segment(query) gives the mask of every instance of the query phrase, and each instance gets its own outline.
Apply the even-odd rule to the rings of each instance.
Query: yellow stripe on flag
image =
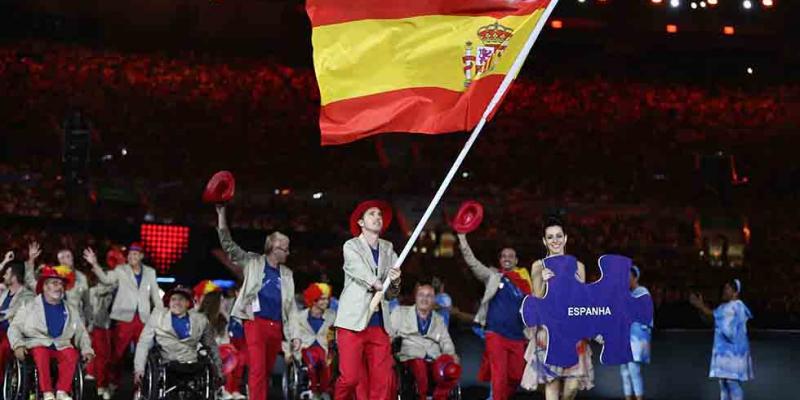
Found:
[[[497,22],[506,27],[513,29],[513,34],[500,58],[495,61],[493,70],[483,76],[507,73],[545,9],[540,9],[529,15],[504,17],[499,20],[484,16],[454,16],[434,15],[388,20],[364,20],[314,27],[311,41],[315,49],[314,64],[321,93],[322,106],[338,101],[406,88],[435,87],[457,91],[465,91],[464,64],[462,60],[465,54],[466,42],[471,42],[474,55],[477,47],[482,45],[478,32],[480,28]]]

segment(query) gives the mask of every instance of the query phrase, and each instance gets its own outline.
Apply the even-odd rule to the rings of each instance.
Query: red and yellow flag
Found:
[[[314,65],[321,94],[320,125],[323,145],[342,144],[382,132],[409,132],[431,134],[472,130],[480,120],[488,104],[537,25],[545,22],[542,17],[551,0],[307,0],[307,9],[313,28]]]

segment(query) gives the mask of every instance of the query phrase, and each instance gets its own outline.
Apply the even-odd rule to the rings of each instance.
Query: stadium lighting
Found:
[[[674,8],[676,8],[680,6],[680,0],[670,0],[670,6]]]
[[[699,4],[701,8],[706,8],[706,3],[705,1],[701,1]]]
[[[714,6],[718,4],[718,0],[708,0],[708,4],[712,6]]]
[[[751,0],[744,0],[742,4],[743,7],[748,10],[752,8],[752,4]]]
[[[765,7],[770,7],[774,5],[773,0],[762,0],[762,5]]]
[[[727,25],[723,27],[723,33],[726,35],[733,35],[735,34],[735,30],[734,26]]]
[[[692,9],[697,9],[698,6],[696,2],[692,2],[691,1],[690,6]]]
[[[323,197],[323,193],[321,192],[317,192],[312,195],[313,199],[321,199]]]
[[[652,0],[650,1],[654,4],[661,4],[662,2],[662,0]]]
[[[678,30],[677,25],[673,24],[670,24],[666,25],[666,32],[671,33],[677,33]]]
[[[751,67],[747,67],[746,71],[749,75],[753,75],[754,73],[754,69]]]

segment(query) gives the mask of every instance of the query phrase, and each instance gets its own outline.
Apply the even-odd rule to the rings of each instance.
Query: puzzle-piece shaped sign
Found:
[[[543,326],[547,328],[549,340],[545,362],[550,365],[569,367],[578,363],[576,344],[583,339],[591,339],[602,334],[604,344],[600,359],[603,364],[616,365],[632,361],[630,340],[631,322],[650,324],[653,319],[652,302],[648,296],[635,298],[630,295],[629,282],[632,259],[618,255],[603,255],[598,261],[602,276],[599,280],[589,285],[576,281],[577,260],[570,255],[549,257],[543,260],[545,267],[553,271],[555,276],[549,280],[547,292],[542,299],[528,295],[523,301],[521,311],[523,320],[528,327]]]

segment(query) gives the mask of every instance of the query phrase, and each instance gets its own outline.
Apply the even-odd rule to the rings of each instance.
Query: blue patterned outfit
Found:
[[[650,349],[651,335],[653,327],[653,320],[648,324],[643,324],[636,322],[632,322],[630,339],[633,361],[626,364],[620,365],[620,373],[623,384],[623,392],[626,397],[631,396],[644,397],[644,385],[641,373],[641,364],[646,364],[650,362]],[[644,296],[650,296],[649,291],[644,286],[639,286],[630,292],[632,297],[637,298]]]
[[[747,331],[747,321],[752,318],[751,312],[741,300],[732,300],[718,306],[713,313],[715,326],[714,341],[711,359],[709,377],[720,379],[721,400],[736,400],[744,398],[740,383],[754,378],[753,368]]]

